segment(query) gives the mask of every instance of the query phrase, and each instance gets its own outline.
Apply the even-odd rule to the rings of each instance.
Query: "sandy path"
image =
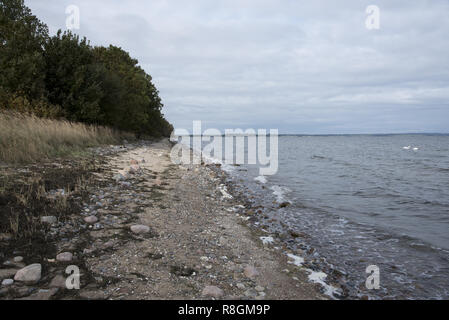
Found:
[[[171,164],[169,156],[170,144],[164,141],[128,151],[112,158],[104,174],[108,176],[122,174],[127,177],[105,192],[105,209],[98,209],[99,222],[105,225],[103,229],[90,232],[91,246],[85,249],[87,267],[99,280],[109,279],[101,289],[89,284],[80,291],[79,296],[83,298],[138,299],[196,299],[200,298],[243,299],[323,299],[316,286],[306,281],[306,274],[287,261],[287,257],[271,245],[263,245],[259,238],[245,224],[244,219],[233,211],[238,201],[223,197],[219,175],[206,166],[184,167]],[[129,228],[135,224],[149,226],[150,232],[141,234],[133,234]],[[125,174],[131,165],[137,171],[133,174]]]

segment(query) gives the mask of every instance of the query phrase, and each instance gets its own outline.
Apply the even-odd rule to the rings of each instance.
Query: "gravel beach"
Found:
[[[319,285],[309,282],[307,273],[295,264],[295,255],[280,243],[273,242],[264,232],[250,225],[250,215],[255,213],[245,205],[244,199],[229,192],[226,185],[226,174],[213,164],[192,165],[188,166],[173,164],[170,159],[171,145],[168,140],[131,144],[121,147],[114,146],[95,150],[96,156],[102,159],[92,177],[98,183],[85,185],[89,197],[81,201],[80,210],[63,219],[49,216],[41,217],[42,223],[52,225],[47,231],[47,243],[53,250],[43,250],[41,255],[29,255],[25,245],[20,246],[6,233],[1,234],[0,299],[182,299],[328,299],[320,291]],[[67,266],[76,265],[80,270],[80,289],[67,290],[65,283]],[[47,197],[54,196],[55,191],[47,191]]]

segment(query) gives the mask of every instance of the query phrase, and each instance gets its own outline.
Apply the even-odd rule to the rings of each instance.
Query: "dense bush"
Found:
[[[104,47],[94,47],[85,39],[71,33],[59,31],[55,36],[49,37],[47,26],[37,19],[24,4],[23,0],[0,0],[0,108],[9,109],[32,113],[44,117],[59,118],[91,124],[110,126],[122,130],[135,132],[140,135],[169,136],[173,128],[164,118],[162,112],[163,105],[151,78],[126,51],[114,46]]]

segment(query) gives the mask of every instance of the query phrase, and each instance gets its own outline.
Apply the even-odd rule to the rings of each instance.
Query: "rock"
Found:
[[[99,219],[95,216],[89,216],[85,218],[84,217],[84,221],[89,224],[95,224],[98,220]]]
[[[242,289],[241,290],[245,289],[245,285],[242,283],[237,283],[237,285],[236,285],[238,289]]]
[[[1,284],[3,285],[1,286],[9,286],[13,284],[14,282],[14,280],[12,279],[4,279]]]
[[[31,264],[17,271],[17,272],[14,277],[15,282],[16,281],[29,283],[33,283],[38,282],[41,278],[42,267],[41,264]]]
[[[53,224],[57,223],[57,218],[54,216],[42,216],[40,220],[43,223],[49,224]]]
[[[259,273],[255,267],[251,266],[246,266],[244,270],[244,275],[249,278],[252,279],[259,275]]]
[[[7,279],[13,277],[17,273],[18,269],[0,269],[0,280],[5,279]]]
[[[263,292],[265,288],[261,286],[257,286],[256,285],[255,290],[259,292]]]
[[[56,260],[60,262],[68,262],[72,261],[73,257],[73,254],[69,252],[65,252],[61,253],[56,256]]]
[[[291,205],[289,202],[282,202],[279,206],[279,208],[283,208],[287,207]]]
[[[23,261],[23,257],[21,256],[16,256],[18,257],[14,257],[13,261],[16,262],[22,262]]]
[[[133,159],[130,161],[130,165],[138,165],[138,161],[137,161]]]
[[[209,296],[215,298],[219,298],[223,296],[224,294],[223,290],[215,286],[207,286],[203,289],[202,294],[202,296]]]
[[[59,288],[63,289],[66,288],[66,278],[61,275],[56,275],[51,281],[49,285],[50,288]]]
[[[142,225],[134,225],[130,228],[133,233],[138,234],[143,234],[148,233],[150,232],[150,228],[148,226]]]

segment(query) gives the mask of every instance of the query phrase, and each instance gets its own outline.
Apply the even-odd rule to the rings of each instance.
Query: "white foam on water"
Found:
[[[276,196],[277,202],[282,203],[280,202],[285,202],[286,200],[285,194],[291,191],[291,190],[286,187],[277,186],[276,184],[276,186],[272,186],[270,189],[272,190],[274,195]]]
[[[304,258],[291,254],[287,254],[288,257],[294,261],[288,261],[288,263],[293,264],[299,267],[301,267],[304,262]]]
[[[264,176],[259,176],[253,179],[263,184],[267,183],[267,178]]]
[[[227,199],[233,199],[232,195],[229,194],[227,190],[227,187],[223,184],[222,184],[218,186],[218,190],[221,192],[222,196],[222,198]]]
[[[262,240],[263,245],[271,244],[275,242],[274,241],[273,237],[267,236],[269,237],[260,237],[261,242]]]
[[[326,283],[325,280],[327,278],[327,274],[323,272],[317,272],[310,269],[305,269],[310,273],[308,277],[308,278],[311,282],[320,284],[324,289],[324,294],[325,294],[335,299],[335,294],[339,293],[338,292],[338,289]]]

